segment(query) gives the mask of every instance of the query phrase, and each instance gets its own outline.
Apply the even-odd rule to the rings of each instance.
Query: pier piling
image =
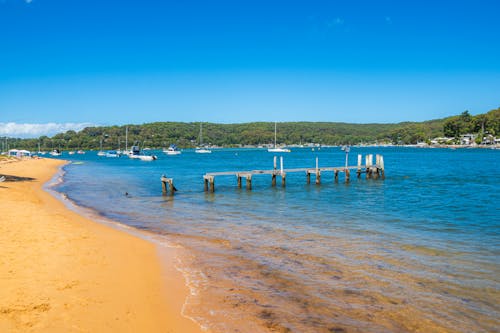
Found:
[[[166,195],[169,191],[170,195],[174,195],[174,193],[177,189],[175,187],[173,183],[173,178],[168,178],[164,175],[162,175],[160,179],[162,184],[162,191],[163,195]]]

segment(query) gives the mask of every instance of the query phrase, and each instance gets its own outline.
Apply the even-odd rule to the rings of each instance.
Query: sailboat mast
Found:
[[[276,148],[277,144],[277,122],[275,122],[275,126],[274,137],[275,135],[274,140],[274,148]]]
[[[126,147],[125,151],[128,152],[128,126],[126,126]]]
[[[202,123],[200,123],[200,145],[201,147],[203,143],[202,136]]]

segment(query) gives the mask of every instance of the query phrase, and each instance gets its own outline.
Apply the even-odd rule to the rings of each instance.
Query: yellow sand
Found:
[[[9,181],[0,183],[0,332],[201,332],[200,328],[193,322],[181,316],[181,308],[188,291],[184,284],[183,277],[173,268],[172,253],[161,256],[167,267],[161,267],[157,246],[144,240],[85,218],[69,210],[60,202],[42,189],[42,185],[52,177],[63,162],[49,159],[40,159],[0,164],[0,174],[36,178],[32,181]]]

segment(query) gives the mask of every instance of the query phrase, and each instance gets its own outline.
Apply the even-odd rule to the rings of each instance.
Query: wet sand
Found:
[[[6,175],[6,182],[0,182],[0,332],[202,332],[198,325],[181,315],[182,307],[189,291],[181,274],[174,269],[174,249],[162,249],[160,254],[157,246],[145,240],[85,218],[70,210],[61,202],[42,189],[43,184],[50,180],[64,161],[48,159],[34,159],[10,163],[0,162],[0,175]]]

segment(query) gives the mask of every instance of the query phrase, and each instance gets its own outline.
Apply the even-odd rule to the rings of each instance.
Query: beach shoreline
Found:
[[[50,159],[28,159],[16,162],[0,164],[0,174],[8,176],[5,182],[0,183],[0,241],[3,253],[0,262],[0,331],[5,332],[178,332],[202,332],[201,327],[181,314],[189,292],[183,276],[175,267],[175,249],[157,245],[142,238],[94,221],[71,210],[44,189],[44,184],[51,180],[65,161]]]

